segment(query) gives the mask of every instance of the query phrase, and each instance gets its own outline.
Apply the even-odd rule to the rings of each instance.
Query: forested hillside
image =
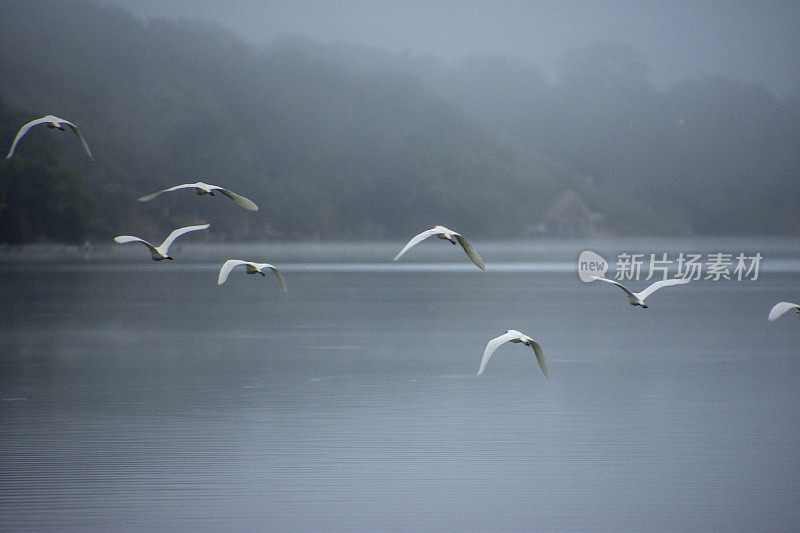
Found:
[[[430,62],[413,67],[419,76],[442,94],[450,95],[470,117],[477,118],[500,137],[512,140],[522,153],[544,154],[579,177],[573,185],[606,219],[608,226],[621,233],[636,225],[702,234],[795,234],[800,232],[800,89],[786,98],[777,98],[765,89],[722,78],[688,79],[662,91],[649,82],[648,70],[637,51],[619,43],[605,42],[564,52],[558,81],[550,84],[535,67],[498,57],[473,57],[454,67]],[[563,184],[570,182],[569,174],[564,174]]]
[[[546,208],[566,189],[576,189],[603,218],[607,230],[618,233],[721,233],[780,234],[800,232],[800,99],[779,100],[764,90],[725,80],[689,80],[663,92],[652,87],[634,53],[620,56],[616,47],[599,47],[567,53],[561,80],[550,84],[534,68],[498,58],[474,58],[454,67],[429,58],[394,57],[379,51],[324,45],[300,38],[278,40],[264,50],[249,45],[223,29],[196,21],[139,20],[120,8],[88,2],[7,1],[0,4],[0,146],[9,147],[20,124],[50,113],[78,123],[96,159],[88,160],[73,134],[34,127],[23,139],[15,156],[0,163],[0,240],[5,241],[105,239],[120,232],[158,238],[175,225],[208,221],[215,230],[203,238],[237,240],[402,238],[440,222],[476,237],[519,237],[519,228],[534,228]],[[182,190],[141,205],[135,197],[169,186],[199,180],[227,187],[254,200],[262,208],[256,213],[244,211],[225,198],[201,198]],[[33,176],[42,176],[42,184],[32,188]]]
[[[287,42],[256,53],[226,31],[199,23],[159,21],[143,23],[119,9],[80,3],[4,3],[0,20],[0,45],[4,51],[0,71],[0,95],[28,120],[50,112],[79,124],[95,155],[95,163],[84,158],[69,135],[59,135],[58,143],[66,159],[83,173],[87,190],[97,199],[99,210],[92,229],[97,238],[121,232],[157,232],[176,224],[208,219],[220,238],[255,240],[267,237],[336,238],[402,236],[440,221],[482,235],[508,235],[508,226],[533,218],[546,199],[508,200],[515,186],[533,180],[512,149],[499,142],[444,100],[430,93],[413,77],[385,68],[358,76],[308,55],[302,42]],[[145,205],[135,202],[136,196],[171,185],[199,180],[222,185],[255,200],[262,208],[255,214],[238,210],[229,202],[174,193]],[[21,142],[20,158],[38,156],[26,143],[36,137],[56,134],[41,127]],[[13,127],[0,133],[9,146],[16,131]]]

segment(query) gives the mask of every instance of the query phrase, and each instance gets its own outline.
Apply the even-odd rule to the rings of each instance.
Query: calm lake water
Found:
[[[780,300],[800,302],[800,246],[792,241],[728,241],[646,240],[556,244],[475,243],[490,271],[477,271],[460,249],[440,241],[420,244],[395,265],[390,260],[403,243],[236,246],[173,245],[174,262],[153,263],[142,246],[108,247],[86,256],[73,250],[40,248],[9,252],[0,270],[0,515],[3,529],[348,530],[798,530],[800,523],[800,322],[793,313],[768,323],[767,311]],[[760,252],[764,257],[757,280],[699,281],[655,293],[646,310],[629,306],[620,289],[578,280],[577,254],[587,247],[612,260],[618,252]],[[481,378],[475,376],[486,341],[512,327],[531,335],[544,347],[551,378],[543,377],[530,349],[510,343],[499,348]],[[284,296],[276,280],[234,271],[224,286],[215,284],[219,266],[230,257],[271,262],[282,268],[291,292]],[[636,291],[650,282],[626,282]]]

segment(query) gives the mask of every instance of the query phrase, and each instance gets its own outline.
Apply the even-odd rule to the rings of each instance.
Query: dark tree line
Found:
[[[521,152],[541,156],[562,166],[561,183],[580,192],[605,218],[610,228],[622,233],[630,231],[709,234],[797,234],[800,230],[800,86],[793,97],[778,99],[764,88],[722,78],[688,79],[661,90],[649,83],[648,70],[636,51],[624,45],[604,42],[565,52],[558,81],[549,83],[535,67],[497,57],[473,57],[450,69],[444,65],[410,66],[437,91],[461,103],[462,110],[503,138],[511,140]]]
[[[727,233],[798,234],[800,184],[800,100],[778,100],[767,91],[728,80],[687,80],[666,90],[653,87],[635,51],[611,42],[566,52],[558,82],[547,81],[536,68],[502,57],[471,58],[454,67],[429,58],[399,57],[372,50],[320,44],[301,38],[279,40],[259,50],[221,28],[195,21],[140,21],[119,7],[88,2],[8,1],[0,5],[0,92],[6,104],[0,112],[0,147],[9,146],[20,124],[50,112],[79,124],[97,160],[88,161],[71,135],[31,130],[13,159],[0,163],[1,241],[76,240],[123,234],[159,235],[177,225],[209,220],[216,230],[204,238],[259,241],[268,238],[400,238],[440,222],[476,237],[513,237],[517,228],[533,228],[546,208],[566,189],[576,189],[604,219],[606,228],[617,233]],[[230,202],[177,192],[142,205],[135,197],[172,185],[200,180],[224,186],[255,200],[261,208],[257,213],[243,212]],[[50,182],[50,197],[36,188]],[[34,186],[32,175],[49,177]]]

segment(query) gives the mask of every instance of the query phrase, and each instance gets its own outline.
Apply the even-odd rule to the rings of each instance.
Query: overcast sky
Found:
[[[729,1],[594,1],[513,0],[499,1],[441,0],[437,1],[355,0],[111,0],[145,19],[154,16],[199,18],[216,22],[257,43],[265,43],[282,34],[301,34],[317,40],[365,44],[398,52],[429,53],[451,61],[475,53],[494,53],[518,57],[542,66],[545,73],[552,76],[560,52],[570,47],[608,39],[622,41],[638,49],[651,70],[653,82],[662,87],[681,78],[722,75],[750,83],[761,83],[780,94],[800,92],[800,1],[735,2]]]

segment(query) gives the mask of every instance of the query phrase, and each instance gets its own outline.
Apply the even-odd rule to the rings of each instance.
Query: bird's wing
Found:
[[[591,276],[592,279],[597,280],[604,281],[612,284],[617,286],[630,296],[635,298],[636,296],[629,290],[617,281],[609,279],[604,277],[596,276]]]
[[[145,202],[151,200],[164,193],[184,188],[191,188],[195,187],[195,184],[181,184],[146,195],[138,198],[138,201]]]
[[[223,284],[226,280],[232,269],[238,266],[246,263],[246,261],[234,259],[230,259],[225,262],[222,266],[219,272],[218,281],[218,285]]]
[[[654,292],[659,289],[663,287],[681,284],[689,283],[690,280],[687,278],[673,278],[669,279],[657,281],[641,291],[636,294],[642,301]]]
[[[481,375],[493,353],[494,353],[499,346],[512,339],[519,336],[515,333],[511,333],[509,332],[490,340],[487,344],[483,355],[477,375]]]
[[[123,235],[121,236],[114,237],[114,241],[121,244],[135,242],[139,242],[143,244],[153,251],[156,251],[156,248],[150,243],[140,238],[133,236]]]
[[[137,199],[140,202],[144,202],[149,201],[159,196],[165,192],[167,192],[166,188],[165,190],[161,190],[144,196],[142,196]]]
[[[473,263],[481,269],[485,271],[485,266],[483,261],[479,254],[475,250],[468,241],[467,239],[459,234],[455,234],[456,239],[465,251]]]
[[[535,354],[540,367],[545,377],[548,377],[548,370],[547,365],[543,351],[540,345],[535,341],[531,340],[530,344]]]
[[[13,142],[10,150],[6,158],[10,158],[13,154],[16,146],[21,138],[30,128],[36,125],[50,122],[50,118],[46,117],[43,117],[29,122],[22,126],[18,132]]]
[[[413,237],[404,247],[394,258],[393,261],[397,261],[406,251],[423,240],[429,237],[438,233],[438,229],[432,228],[421,233]]]
[[[82,135],[78,127],[74,125],[74,124],[70,122],[65,120],[61,120],[61,124],[62,123],[69,125],[72,130],[78,137],[82,145],[84,150],[93,161],[93,157],[86,141]]]
[[[179,228],[172,231],[164,241],[159,247],[165,255],[169,247],[178,237],[186,233],[194,231],[207,229],[211,224],[204,224],[202,225],[197,225]]]
[[[792,303],[788,302],[779,302],[771,309],[768,317],[769,321],[774,321],[782,315],[791,309],[796,308],[800,308],[797,304]]]
[[[288,289],[285,281],[281,273],[278,268],[275,267],[267,264],[266,267],[271,269],[275,274],[281,284],[283,291],[288,294]]]
[[[258,206],[252,201],[245,197],[232,192],[232,191],[222,188],[218,188],[219,191],[233,200],[237,204],[246,209],[253,211],[258,211]]]

